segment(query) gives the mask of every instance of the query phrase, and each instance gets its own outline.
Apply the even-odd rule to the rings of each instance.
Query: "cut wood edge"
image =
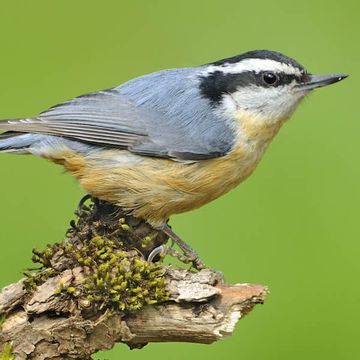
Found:
[[[232,335],[236,324],[241,319],[253,309],[256,304],[263,304],[265,295],[269,293],[267,287],[260,285],[244,284],[228,285],[222,284],[215,287],[219,290],[219,295],[213,297],[207,301],[202,303],[196,303],[192,302],[170,303],[148,307],[145,308],[134,316],[125,319],[128,328],[133,336],[130,341],[124,341],[130,346],[141,344],[148,342],[187,342],[209,344],[228,336]]]

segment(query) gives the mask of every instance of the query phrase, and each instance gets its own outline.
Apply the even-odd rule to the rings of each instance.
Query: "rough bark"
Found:
[[[188,342],[209,344],[231,334],[238,320],[252,310],[255,305],[263,302],[267,290],[265,286],[246,284],[227,285],[221,282],[218,273],[208,269],[197,271],[181,269],[159,263],[163,271],[160,276],[165,279],[167,297],[157,303],[145,305],[136,311],[121,311],[108,307],[102,308],[98,303],[90,301],[84,294],[83,284],[90,272],[91,265],[85,266],[76,262],[58,246],[53,248],[51,255],[44,255],[35,250],[35,261],[44,265],[34,275],[30,275],[16,283],[5,287],[0,294],[0,313],[2,317],[0,332],[0,353],[8,343],[12,343],[12,351],[17,359],[89,359],[95,352],[112,348],[118,342],[125,343],[131,348],[140,348],[150,342]],[[118,226],[119,213],[115,222],[112,217],[98,221],[99,211],[92,207],[81,211],[79,223],[73,225],[67,243],[71,241],[80,253],[86,239],[94,236],[94,224],[97,220],[96,234],[109,236],[114,230],[108,223]],[[126,222],[131,224],[132,234],[127,233],[126,238],[133,236],[139,238],[137,231],[142,231],[142,236],[153,229],[144,232],[144,225],[138,222],[135,226],[133,220],[127,217]],[[125,246],[128,257],[139,256],[138,251]],[[161,243],[162,235],[156,235],[151,237]],[[141,250],[146,254],[147,248],[142,245]],[[29,276],[31,280],[37,284],[29,283]]]

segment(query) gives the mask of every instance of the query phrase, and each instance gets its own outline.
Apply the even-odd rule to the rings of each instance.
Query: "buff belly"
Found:
[[[124,150],[105,150],[86,157],[69,149],[52,154],[51,160],[62,165],[79,180],[82,187],[89,193],[96,197],[113,203],[132,213],[134,216],[145,219],[154,226],[160,226],[173,214],[185,212],[199,207],[217,198],[230,190],[251,174],[260,159],[260,154],[248,154],[240,158],[234,154],[218,159],[212,159],[194,163],[182,163],[169,160],[137,156]]]

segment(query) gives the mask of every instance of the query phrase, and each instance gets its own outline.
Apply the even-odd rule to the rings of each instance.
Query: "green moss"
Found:
[[[25,278],[23,283],[25,288],[29,291],[33,291],[36,290],[37,286],[38,286],[44,283],[48,278],[53,277],[56,273],[56,271],[50,267],[47,268],[45,267],[42,268],[24,272]]]
[[[153,240],[151,237],[152,236],[144,236],[146,237],[142,240],[141,247],[144,248],[145,248],[149,246]]]
[[[119,310],[129,312],[137,310],[148,304],[153,304],[167,301],[169,298],[164,277],[165,272],[159,263],[150,263],[144,260],[156,243],[157,235],[152,228],[144,232],[144,225],[127,216],[121,217],[113,208],[109,209],[109,218],[95,218],[100,214],[104,215],[104,207],[99,213],[92,208],[80,211],[78,221],[71,222],[71,228],[67,233],[68,238],[65,242],[46,246],[44,250],[34,249],[32,261],[41,267],[34,271],[27,271],[24,285],[30,292],[43,283],[50,277],[56,276],[66,269],[73,269],[80,266],[84,275],[84,280],[82,284],[60,285],[56,292],[60,296],[67,297],[74,301],[79,301],[87,300],[93,306],[103,310],[109,314]]]
[[[169,293],[165,290],[164,271],[160,266],[143,260],[136,254],[120,250],[112,240],[96,237],[91,240],[86,248],[82,253],[84,257],[91,259],[91,265],[87,268],[88,275],[85,280],[83,286],[83,296],[92,303],[97,304],[100,308],[105,309],[127,311],[133,311],[139,309],[146,304],[152,304],[165,301],[169,299]]]
[[[121,228],[125,231],[129,231],[130,229],[129,225],[127,224],[121,224]]]
[[[41,264],[42,268],[34,272],[28,272],[24,283],[27,288],[32,290],[52,276],[59,272],[51,267],[55,254],[61,254],[62,258],[72,268],[79,266],[83,267],[84,274],[86,274],[83,284],[77,287],[73,286],[65,286],[62,282],[55,293],[62,296],[66,296],[80,300],[86,299],[93,305],[100,309],[112,312],[117,310],[128,312],[139,310],[146,304],[155,304],[169,300],[169,294],[166,290],[166,283],[164,279],[165,272],[160,265],[145,261],[140,254],[133,250],[124,249],[122,242],[118,242],[99,236],[95,236],[84,244],[74,244],[69,242],[61,244],[56,244],[43,250],[34,249],[33,262]]]
[[[16,360],[15,356],[12,353],[12,344],[10,343],[8,343],[4,345],[3,351],[0,355],[0,360]]]
[[[72,286],[66,286],[62,283],[60,283],[59,288],[56,290],[55,291],[56,294],[61,294],[74,295],[78,294],[78,292],[76,288]]]
[[[54,252],[54,250],[51,245],[47,245],[47,246],[44,250],[34,249],[33,250],[33,255],[32,260],[34,263],[38,263],[44,265],[44,266],[48,266],[50,265],[50,261]]]

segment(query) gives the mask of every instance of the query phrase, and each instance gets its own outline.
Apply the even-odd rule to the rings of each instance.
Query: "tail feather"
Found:
[[[0,134],[0,139],[10,138],[11,137],[19,135],[19,133],[17,132],[12,131],[8,131]]]
[[[28,149],[39,139],[39,135],[33,134],[27,134],[9,131],[4,133],[0,134],[0,152],[5,153],[10,153],[25,154],[29,153]]]
[[[77,152],[86,153],[98,149],[98,147],[93,145],[87,144],[80,141],[68,139],[60,136],[50,135],[43,132],[37,133],[26,132],[30,129],[27,127],[29,119],[16,119],[14,124],[14,120],[0,121],[0,130],[6,131],[0,134],[0,153],[32,154],[39,156],[46,154],[49,149],[53,150],[58,148],[62,150],[65,146]],[[32,127],[31,131],[35,131]]]

